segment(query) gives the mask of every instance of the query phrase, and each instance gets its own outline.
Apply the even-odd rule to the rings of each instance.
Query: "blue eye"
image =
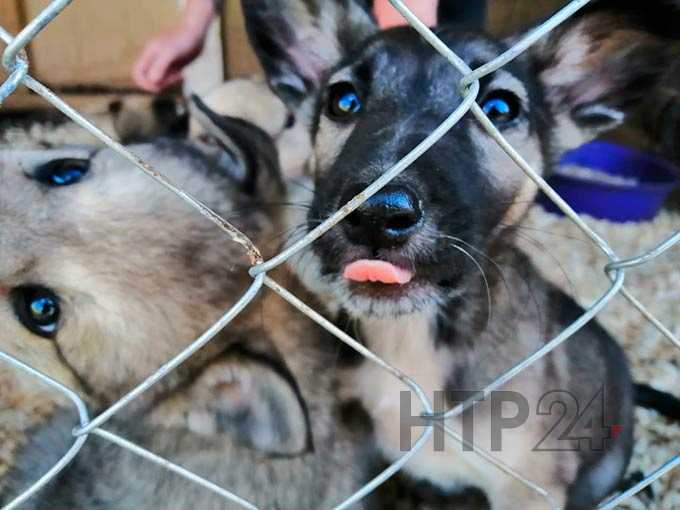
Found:
[[[501,124],[510,122],[514,120],[519,116],[521,108],[519,98],[514,94],[508,91],[499,90],[491,93],[484,99],[481,105],[484,112],[490,120],[497,124]]]
[[[38,168],[32,176],[32,178],[48,186],[55,187],[68,186],[79,182],[89,170],[89,161],[83,159],[67,158],[65,159],[53,160]]]
[[[510,106],[507,102],[503,100],[498,98],[494,98],[484,103],[483,108],[484,112],[489,116],[498,115],[508,115],[510,112]]]
[[[12,290],[11,295],[11,299],[15,313],[19,320],[28,330],[37,335],[47,338],[52,338],[56,332],[60,316],[60,311],[59,300],[53,292],[43,287],[30,285],[18,287]]]
[[[352,84],[348,82],[340,82],[331,86],[329,90],[328,101],[328,115],[336,120],[341,120],[357,113],[361,110],[362,106],[361,100],[356,90]]]
[[[33,317],[37,320],[42,322],[47,321],[51,321],[56,314],[57,307],[56,303],[53,299],[46,297],[39,297],[30,302],[30,310]]]
[[[361,109],[361,104],[357,95],[353,91],[345,94],[338,99],[337,105],[338,109],[345,113],[356,113]]]

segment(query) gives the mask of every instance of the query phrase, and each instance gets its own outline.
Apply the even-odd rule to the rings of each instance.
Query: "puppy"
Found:
[[[0,155],[0,323],[0,348],[76,391],[87,403],[92,415],[98,414],[173,357],[224,314],[251,284],[245,251],[216,226],[109,149],[65,148],[50,150],[4,150]],[[339,428],[332,370],[337,344],[323,340],[325,334],[275,295],[262,295],[211,342],[103,426],[207,478],[262,507],[315,508],[338,503],[361,485],[361,440]],[[263,246],[280,227],[267,209],[282,190],[275,149],[268,135],[251,125],[203,110],[210,129],[226,145],[227,132],[241,133],[229,145],[239,151],[226,158],[214,147],[165,141],[132,147],[134,152]],[[52,483],[28,502],[28,508],[188,508],[224,508],[225,500],[92,435],[71,465]],[[19,372],[5,369],[2,399],[2,434],[12,439],[12,452],[2,452],[9,465],[0,502],[7,504],[52,467],[74,441],[71,432],[79,423],[71,407]],[[22,396],[42,395],[40,406]]]
[[[544,281],[514,244],[515,233],[538,190],[472,116],[468,115],[405,171],[290,263],[303,282],[325,305],[327,312],[383,359],[413,378],[432,400],[445,391],[437,410],[441,412],[486,386],[534,352],[576,320],[584,311],[570,298]],[[457,85],[463,75],[409,27],[378,33],[366,1],[251,0],[243,2],[249,34],[273,88],[292,107],[309,113],[308,128],[313,147],[308,166],[312,190],[307,214],[291,221],[309,231],[366,188],[431,133],[463,101]],[[522,475],[548,490],[561,508],[591,509],[617,487],[630,459],[633,434],[633,392],[626,359],[620,348],[596,322],[590,322],[561,347],[544,356],[462,417],[448,419],[446,425],[463,433]],[[477,103],[494,125],[540,174],[547,175],[557,155],[621,123],[625,114],[659,78],[670,55],[666,41],[600,1],[547,36],[536,46],[481,81]],[[438,444],[435,436],[403,469],[416,479],[425,479],[452,493],[468,486],[483,488],[492,508],[545,508],[545,501],[474,453],[448,438]],[[423,409],[415,396],[400,398],[404,385],[377,365],[361,360],[345,382],[372,417],[379,449],[391,461],[410,449],[410,425]],[[440,27],[435,33],[473,69],[502,53],[508,45],[460,27]]]
[[[639,145],[641,137],[645,148],[676,162],[680,162],[680,145],[677,140],[680,129],[680,32],[674,28],[680,23],[680,2],[673,0],[658,2],[649,5],[631,0],[607,0],[607,5],[615,6],[617,12],[642,29],[665,38],[666,44],[662,51],[649,56],[663,66],[664,71],[659,80],[655,80],[653,87],[645,88],[646,97],[643,103],[631,116],[631,125],[640,128],[631,135],[639,138],[632,142]],[[644,43],[637,51],[647,52]]]

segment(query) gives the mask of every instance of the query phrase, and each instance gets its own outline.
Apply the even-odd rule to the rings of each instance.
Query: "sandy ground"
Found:
[[[607,260],[593,243],[589,241],[571,221],[546,213],[538,206],[531,211],[522,234],[522,247],[532,255],[541,271],[549,278],[564,288],[584,306],[590,305],[607,290],[609,282],[602,270]],[[631,306],[623,296],[616,296],[599,316],[599,320],[623,345],[630,359],[635,377],[660,389],[680,394],[680,352]],[[680,336],[680,317],[677,312],[680,301],[680,246],[642,267],[629,270],[626,277],[626,287],[676,335]],[[680,228],[680,213],[665,211],[652,222],[633,224],[615,224],[586,218],[587,222],[624,258],[641,254]],[[653,412],[637,410],[637,440],[631,471],[651,472],[680,451],[680,425],[671,423]],[[5,129],[0,136],[0,144],[23,145],[37,142],[78,144],[93,143],[93,139],[79,127],[69,124],[55,126],[35,125],[28,129]],[[680,508],[680,468],[653,484],[654,499],[641,495],[628,501],[623,507],[630,509],[669,510]],[[104,118],[97,120],[104,129],[112,133],[111,122]],[[8,444],[0,423],[0,437],[7,448]],[[0,445],[0,460],[4,449]]]

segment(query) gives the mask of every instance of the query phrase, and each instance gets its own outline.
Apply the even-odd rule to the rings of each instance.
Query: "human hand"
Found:
[[[384,29],[407,24],[406,20],[389,2],[389,0],[376,0],[374,4],[374,10],[379,26]],[[437,24],[437,12],[439,0],[405,0],[404,3],[416,16],[428,26],[432,27]]]
[[[134,65],[133,72],[133,79],[140,88],[149,92],[157,93],[182,81],[182,69],[199,55],[203,47],[205,32],[195,25],[181,24],[165,31],[153,38],[146,46]]]

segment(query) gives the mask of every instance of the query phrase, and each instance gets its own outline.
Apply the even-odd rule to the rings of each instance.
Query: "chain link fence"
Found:
[[[451,50],[399,0],[389,0],[411,26],[464,75],[459,85],[464,99],[445,121],[405,157],[323,223],[270,260],[263,260],[259,250],[249,238],[216,213],[174,184],[159,171],[115,141],[29,74],[29,65],[24,48],[74,0],[54,0],[15,37],[0,27],[0,36],[8,45],[2,57],[2,63],[9,75],[0,88],[0,104],[22,84],[34,91],[83,128],[131,162],[142,171],[195,208],[245,250],[252,264],[250,272],[253,282],[237,303],[204,333],[135,388],[98,416],[91,417],[84,401],[67,387],[0,350],[0,361],[12,365],[64,395],[72,402],[79,415],[80,425],[73,433],[73,445],[49,471],[6,506],[5,510],[18,508],[51,480],[75,458],[92,433],[191,481],[231,502],[250,509],[257,507],[233,493],[103,428],[108,420],[209,342],[252,301],[264,286],[270,288],[299,310],[371,361],[386,370],[417,395],[427,413],[434,414],[430,401],[415,381],[380,358],[304,303],[270,277],[268,273],[310,245],[408,167],[442,137],[469,111],[519,167],[610,260],[603,269],[611,281],[609,289],[586,309],[581,317],[522,362],[501,375],[481,392],[485,397],[564,342],[598,314],[615,295],[621,294],[674,345],[680,349],[680,340],[651,313],[624,284],[626,273],[657,258],[680,242],[680,230],[639,256],[622,260],[604,239],[591,229],[502,136],[476,103],[480,79],[502,67],[587,4],[590,0],[575,0],[530,32],[500,56],[473,70]],[[350,507],[400,470],[427,442],[437,425],[433,419],[409,451],[354,494],[338,505],[338,509]],[[508,476],[512,477],[544,498],[547,508],[558,508],[550,494],[481,448],[467,442],[455,431],[444,425],[445,432],[455,440],[465,444]],[[600,505],[601,510],[612,509],[680,465],[680,452],[633,486]],[[479,401],[477,396],[449,410],[444,416],[450,418],[459,415]]]

